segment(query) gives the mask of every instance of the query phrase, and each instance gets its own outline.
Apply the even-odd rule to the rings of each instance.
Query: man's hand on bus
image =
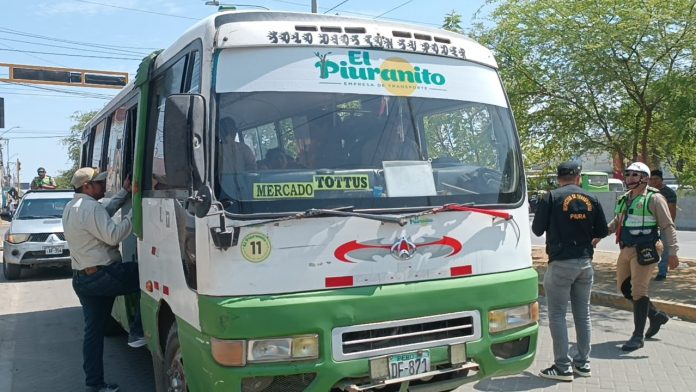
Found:
[[[601,240],[601,238],[593,238],[591,242],[592,246],[594,247],[598,246],[597,245]]]
[[[668,261],[668,263],[670,270],[676,269],[679,265],[679,263],[680,263],[677,255],[670,255]]]
[[[132,175],[128,174],[125,179],[123,183],[123,187],[126,191],[130,193],[132,190],[131,176]]]

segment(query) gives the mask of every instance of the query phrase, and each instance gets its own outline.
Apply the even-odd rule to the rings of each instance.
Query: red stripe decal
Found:
[[[452,248],[452,252],[445,257],[449,257],[454,255],[461,251],[463,245],[459,241],[451,237],[445,236],[438,241],[420,244],[416,244],[417,248],[421,248],[427,246],[435,246],[439,245],[442,246],[446,246]]]
[[[459,205],[446,205],[437,211],[459,211],[477,213],[488,215],[508,220],[512,219],[512,214],[500,211],[490,210],[485,209]]]
[[[165,285],[163,285],[163,294],[165,295],[169,295],[169,287]]]
[[[334,254],[337,259],[343,262],[350,263],[355,263],[352,261],[348,260],[347,255],[348,253],[356,250],[365,249],[385,249],[388,251],[391,247],[391,245],[373,245],[361,244],[354,240],[340,246],[335,250]]]
[[[329,288],[332,287],[353,287],[353,276],[343,276],[341,277],[327,277],[325,280],[325,287]]]
[[[453,267],[450,269],[452,278],[453,277],[458,276],[471,275],[472,273],[472,266],[470,265],[465,265],[467,266],[463,266]]]

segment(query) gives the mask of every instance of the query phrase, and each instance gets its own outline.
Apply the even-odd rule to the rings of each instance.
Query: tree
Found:
[[[532,164],[548,162],[550,157],[563,158],[580,155],[584,152],[608,151],[618,157],[622,167],[626,161],[641,160],[655,167],[665,162],[678,173],[694,169],[696,165],[692,157],[696,141],[694,127],[696,112],[687,97],[693,98],[693,86],[696,81],[696,2],[692,0],[674,0],[667,2],[656,0],[575,0],[538,0],[522,1],[509,0],[500,3],[490,16],[495,25],[488,29],[481,23],[475,33],[483,44],[494,48],[517,122],[526,156]],[[679,142],[674,148],[666,146],[666,141]]]
[[[450,13],[446,15],[442,27],[443,29],[461,34],[464,31],[461,27],[461,15],[457,13],[453,9]]]
[[[71,132],[69,136],[61,140],[62,144],[68,147],[68,157],[72,163],[71,167],[56,177],[56,181],[58,188],[71,189],[70,182],[75,171],[79,168],[79,164],[82,142],[82,133],[86,125],[99,111],[96,110],[88,112],[74,112],[71,118],[74,122],[70,129]]]

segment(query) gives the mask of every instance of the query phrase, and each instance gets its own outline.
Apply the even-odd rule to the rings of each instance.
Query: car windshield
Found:
[[[72,198],[56,198],[54,199],[26,199],[22,201],[16,214],[14,219],[36,219],[57,218],[61,218],[66,205]]]
[[[332,207],[346,205],[364,208],[390,208],[454,203],[501,204],[518,202],[521,196],[519,156],[509,109],[488,104],[442,99],[349,94],[285,92],[219,93],[217,170],[219,181],[219,199],[232,202],[234,212],[250,212],[301,209],[305,207]],[[288,203],[266,203],[281,198]]]

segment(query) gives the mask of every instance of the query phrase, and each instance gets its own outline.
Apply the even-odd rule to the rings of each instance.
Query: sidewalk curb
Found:
[[[696,306],[651,298],[651,301],[659,311],[663,311],[671,317],[677,317],[684,321],[696,322]],[[629,301],[621,295],[614,293],[598,290],[593,290],[591,294],[591,304],[605,306],[624,310],[633,311]],[[543,283],[539,283],[539,294],[544,295]]]

